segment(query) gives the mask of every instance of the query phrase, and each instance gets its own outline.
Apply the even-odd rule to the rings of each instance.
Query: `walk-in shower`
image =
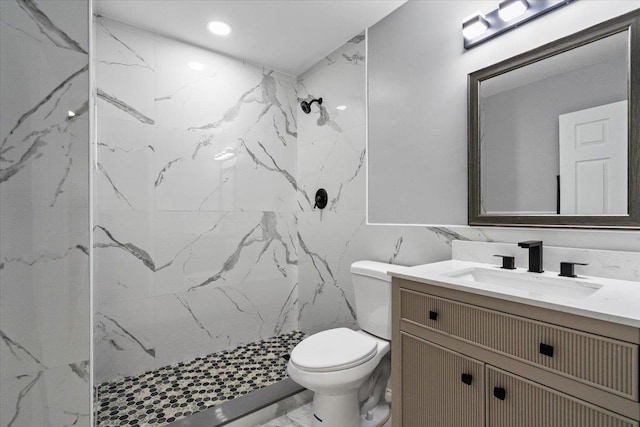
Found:
[[[302,389],[285,378],[288,353],[306,334],[335,326],[355,325],[348,266],[357,259],[369,235],[361,232],[364,215],[364,30],[402,2],[266,2],[1,0],[0,5],[0,338],[0,426],[124,425],[166,425],[206,414],[209,407],[225,408],[220,424]],[[233,50],[218,42],[186,40],[197,24],[206,34],[206,22],[224,13],[232,20],[233,33],[226,38]],[[335,21],[335,30],[320,41],[309,28],[304,45],[294,52],[287,29],[323,27]],[[271,53],[265,48],[253,48],[255,55],[273,55],[274,61],[246,56],[241,38],[282,46]],[[328,192],[323,218],[314,207],[314,195],[321,181]],[[322,115],[304,114],[297,106],[305,99],[323,106]],[[318,22],[290,18],[312,13]],[[398,235],[389,239],[390,254],[397,248]],[[259,30],[266,21],[279,31]],[[309,396],[305,395],[291,401],[300,406]],[[180,24],[190,30],[180,36]],[[360,8],[356,19],[348,12]],[[233,406],[237,399],[251,403]]]

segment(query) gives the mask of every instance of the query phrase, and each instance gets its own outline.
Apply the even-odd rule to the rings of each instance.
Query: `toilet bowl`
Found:
[[[390,265],[369,261],[360,261],[353,264],[351,270],[355,293],[356,313],[361,330],[356,331],[346,328],[336,328],[314,334],[300,342],[292,351],[287,369],[290,378],[301,385],[314,392],[312,427],[380,427],[387,421],[390,415],[389,407],[384,398],[386,387],[390,374],[390,317],[391,289],[390,278],[385,274]]]

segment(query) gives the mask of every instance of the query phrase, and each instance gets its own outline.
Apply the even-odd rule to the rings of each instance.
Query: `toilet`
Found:
[[[389,419],[390,409],[384,398],[386,387],[390,374],[391,306],[391,279],[386,273],[392,265],[373,261],[359,261],[351,264],[351,276],[354,288],[357,322],[361,329],[356,331],[346,328],[336,328],[317,333],[306,338],[292,350],[287,368],[288,376],[299,384],[314,392],[312,427],[380,427]]]

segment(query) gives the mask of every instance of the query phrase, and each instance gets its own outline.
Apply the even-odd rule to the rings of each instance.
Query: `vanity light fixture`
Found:
[[[465,49],[469,49],[479,44],[521,25],[542,15],[570,3],[575,0],[538,0],[534,1],[520,0],[504,0],[499,3],[497,8],[488,13],[484,14],[478,12],[463,20],[462,29]]]
[[[489,28],[489,24],[484,15],[479,12],[475,12],[475,13],[466,18],[463,22],[463,28],[462,30],[465,41],[469,39],[473,39],[479,36],[485,32]]]
[[[508,22],[520,16],[526,12],[529,7],[529,3],[525,0],[505,0],[500,2],[498,8],[498,12],[500,17],[504,22]]]
[[[225,22],[217,20],[211,20],[206,25],[207,29],[212,33],[219,36],[227,36],[231,33],[232,29],[231,25]]]

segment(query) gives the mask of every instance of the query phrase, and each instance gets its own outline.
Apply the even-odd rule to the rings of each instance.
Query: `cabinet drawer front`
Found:
[[[426,327],[487,348],[523,361],[552,370],[633,400],[638,400],[638,346],[633,344],[602,337],[474,306],[406,290],[401,290],[401,317]]]
[[[568,396],[493,367],[487,365],[486,372],[486,390],[487,396],[486,405],[488,426],[494,427],[638,427],[638,423],[609,411]]]
[[[441,427],[484,427],[484,364],[424,340],[402,333],[401,337],[402,343],[402,427],[436,426]]]

